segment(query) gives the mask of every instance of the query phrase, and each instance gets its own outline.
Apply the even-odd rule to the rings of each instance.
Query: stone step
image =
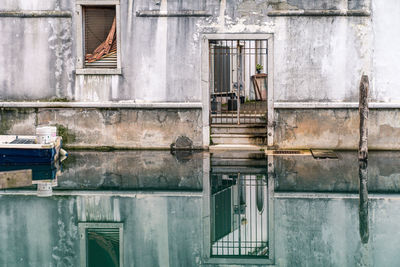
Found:
[[[266,160],[267,156],[265,152],[266,151],[253,151],[233,150],[221,150],[219,151],[217,150],[212,152],[211,158],[214,159],[239,159],[260,160]]]
[[[210,145],[209,147],[209,151],[212,153],[226,151],[248,151],[259,152],[262,150],[268,149],[266,148],[268,147],[264,146],[249,144],[218,144],[216,145]]]
[[[211,170],[211,174],[235,174],[239,173],[244,174],[266,174],[267,172],[267,168],[248,167],[240,166],[234,166],[222,167],[218,166],[216,167],[212,167]]]
[[[267,134],[261,134],[255,135],[251,134],[211,134],[212,145],[213,143],[214,145],[221,144],[246,144],[263,145],[267,144]]]
[[[211,134],[265,134],[267,131],[266,127],[268,126],[265,124],[213,124],[215,125],[211,125]]]
[[[262,167],[266,168],[267,166],[267,162],[264,158],[264,160],[246,159],[237,159],[227,158],[229,159],[223,158],[211,158],[211,166],[213,167],[222,166],[229,167],[236,166],[236,167],[240,166],[251,167]]]
[[[237,124],[238,120],[236,114],[212,114],[210,123],[213,124]],[[266,123],[267,119],[266,114],[241,114],[240,119],[240,123],[243,124],[259,124]]]

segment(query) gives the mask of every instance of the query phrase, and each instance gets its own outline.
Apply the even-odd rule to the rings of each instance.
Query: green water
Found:
[[[276,266],[400,266],[400,231],[398,225],[400,218],[400,152],[371,152],[368,167],[368,193],[360,199],[357,154],[352,152],[338,152],[339,159],[316,160],[310,156],[251,156],[252,160],[245,159],[237,152],[238,159],[227,158],[223,155],[204,153],[173,155],[168,152],[146,151],[129,152],[74,152],[61,165],[49,197],[39,197],[36,185],[2,190],[0,196],[0,266],[260,266],[272,264]]]

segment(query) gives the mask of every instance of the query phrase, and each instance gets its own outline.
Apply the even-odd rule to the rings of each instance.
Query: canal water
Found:
[[[54,166],[1,166],[0,173],[31,168],[32,175],[13,181],[1,181],[0,200],[0,266],[227,266],[400,266],[400,175],[399,152],[370,152],[368,165],[360,167],[356,152],[336,152],[337,158],[317,159],[310,154],[288,155],[266,155],[262,152],[248,152],[192,153],[186,152],[146,151],[90,152],[70,152],[69,158]],[[366,174],[369,181],[364,180],[359,177]]]

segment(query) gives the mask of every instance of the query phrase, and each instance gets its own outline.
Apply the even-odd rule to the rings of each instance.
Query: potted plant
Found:
[[[262,69],[263,69],[263,65],[259,64],[256,64],[256,70],[258,74],[260,74]]]

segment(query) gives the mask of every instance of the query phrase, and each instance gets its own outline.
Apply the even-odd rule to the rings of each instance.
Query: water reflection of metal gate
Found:
[[[211,226],[211,257],[235,257],[239,256],[254,257],[269,257],[268,227],[268,192],[266,175],[262,174],[253,175],[249,174],[223,175],[213,175],[211,182]]]
[[[268,40],[209,40],[210,84],[210,123],[215,124],[266,123],[267,104],[268,66]]]

